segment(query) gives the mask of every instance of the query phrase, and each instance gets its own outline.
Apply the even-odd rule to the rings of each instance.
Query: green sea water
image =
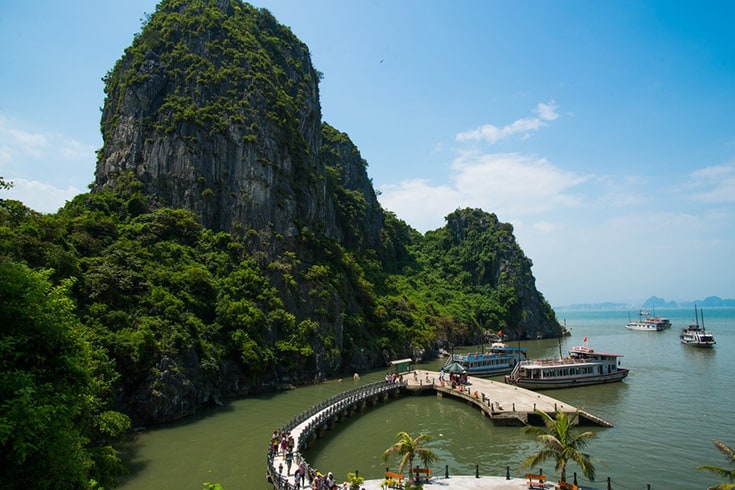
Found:
[[[705,309],[705,326],[714,332],[718,344],[710,351],[679,344],[679,331],[693,320],[694,311],[680,309],[655,311],[672,320],[673,328],[660,332],[642,332],[626,330],[629,312],[623,310],[589,311],[557,311],[558,318],[572,328],[573,336],[561,340],[538,340],[522,342],[531,357],[553,357],[588,338],[588,345],[600,351],[624,354],[622,365],[632,371],[624,382],[608,385],[548,391],[549,395],[613,422],[614,428],[592,428],[597,435],[587,450],[593,455],[597,470],[596,483],[586,482],[579,473],[580,484],[605,489],[609,476],[614,489],[702,489],[721,481],[716,476],[693,469],[700,464],[728,465],[726,458],[711,444],[714,437],[735,448],[735,391],[732,379],[735,372],[735,308]],[[280,393],[237,400],[179,423],[140,432],[131,437],[122,448],[125,461],[132,471],[119,488],[128,489],[201,489],[204,482],[219,482],[227,489],[270,489],[265,479],[265,453],[271,432],[294,415],[325,398],[354,386],[350,373],[342,381],[332,380],[322,384]],[[356,470],[365,478],[381,478],[386,467],[379,456],[395,439],[396,432],[428,433],[434,438],[430,445],[441,458],[434,466],[439,473],[462,474],[504,475],[508,466],[513,477],[525,473],[517,464],[538,448],[536,441],[516,427],[495,427],[475,409],[457,400],[425,397],[404,397],[374,408],[335,427],[304,453],[307,460],[321,471],[333,471],[339,479]],[[382,378],[383,371],[361,374],[361,384]],[[554,475],[553,462],[543,466],[545,474]],[[418,368],[439,369],[440,360]]]

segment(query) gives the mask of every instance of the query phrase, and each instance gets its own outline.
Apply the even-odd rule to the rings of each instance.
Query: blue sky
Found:
[[[712,295],[735,298],[735,28],[735,2],[649,1],[423,1],[265,0],[251,4],[268,9],[310,47],[313,65],[325,75],[320,87],[323,119],[350,136],[364,157],[382,204],[421,232],[443,226],[445,216],[457,208],[479,207],[514,225],[516,238],[532,262],[538,288],[553,305],[621,300],[635,306],[653,294],[669,300],[696,300]],[[145,13],[155,11],[156,0],[0,2],[0,174],[16,186],[1,197],[18,199],[38,211],[53,212],[94,181],[95,150],[101,146],[100,112],[104,99],[102,78],[131,42]]]

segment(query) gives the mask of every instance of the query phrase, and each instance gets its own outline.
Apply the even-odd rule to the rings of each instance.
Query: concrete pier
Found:
[[[301,452],[318,438],[321,431],[350,416],[357,416],[365,406],[388,402],[401,392],[418,395],[431,394],[441,397],[449,396],[462,400],[475,406],[496,425],[543,425],[543,419],[534,413],[536,409],[552,414],[558,409],[570,415],[578,412],[576,407],[539,393],[502,382],[469,376],[466,384],[453,386],[446,372],[444,381],[440,380],[440,373],[435,371],[417,370],[402,375],[401,381],[396,383],[378,382],[345,393],[317,406],[298,416],[284,427],[294,437],[296,450],[291,471],[287,471],[281,455],[268,454],[268,477],[276,489],[292,489],[294,484],[293,472],[301,461]],[[515,478],[507,480],[500,477],[486,477],[477,479],[462,477],[448,480],[437,480],[433,482],[444,488],[470,489],[481,488],[494,488],[501,489],[524,488],[525,480]],[[579,410],[578,424],[612,427],[610,423],[589,413]],[[366,482],[365,490],[370,490],[382,480]]]
[[[475,405],[497,425],[543,425],[542,420],[534,413],[536,409],[552,414],[558,409],[570,416],[577,411],[576,407],[540,393],[497,381],[469,376],[467,385],[457,385],[453,387],[448,374],[445,374],[445,381],[440,381],[440,372],[419,370],[404,376],[404,383],[407,391],[418,394],[424,392],[436,392],[437,396],[449,396],[463,400]],[[612,428],[613,424],[580,409],[578,425],[594,425]]]

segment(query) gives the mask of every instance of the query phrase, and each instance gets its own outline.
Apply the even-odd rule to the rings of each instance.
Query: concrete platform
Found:
[[[547,413],[554,413],[557,408],[570,415],[578,411],[576,407],[540,393],[489,379],[469,377],[466,385],[452,386],[447,374],[444,381],[440,381],[440,372],[420,370],[404,375],[403,380],[407,390],[411,392],[435,391],[438,396],[450,396],[464,400],[475,405],[497,425],[516,425],[521,426],[526,424],[539,425],[540,421],[534,411],[538,409]],[[578,424],[583,425],[596,425],[611,428],[613,424],[580,409]]]
[[[478,407],[482,416],[488,416],[495,425],[542,425],[542,419],[534,413],[536,409],[552,414],[558,409],[568,414],[578,412],[576,407],[540,393],[489,379],[469,377],[466,384],[452,386],[447,373],[442,381],[439,372],[435,371],[417,370],[403,375],[401,383],[391,385],[417,395],[432,394],[442,397],[449,396],[463,400]],[[485,476],[478,478],[471,476],[453,476],[449,478],[432,478],[430,482],[423,484],[426,490],[469,490],[492,489],[505,490],[528,489],[527,479],[512,478],[507,480],[504,476]],[[579,424],[612,427],[610,423],[598,417],[580,410]],[[300,441],[304,428],[311,420],[320,417],[318,412],[310,418],[292,428],[291,432],[296,440],[296,447],[306,447],[306,441]],[[383,479],[366,481],[363,486],[364,490],[382,490]],[[301,462],[301,455],[297,452],[294,456],[294,463],[292,470]],[[282,475],[288,483],[293,484],[293,473]],[[554,482],[547,482],[544,488],[551,489],[555,488]],[[386,400],[391,395],[385,394]]]
[[[447,479],[432,478],[429,483],[423,483],[424,490],[482,490],[486,489],[503,490],[528,490],[528,484],[526,479],[514,479],[506,480],[505,477],[483,477],[477,478],[470,476],[458,476]],[[362,488],[365,490],[384,490],[382,486],[383,480],[371,480],[364,482]],[[553,489],[554,485],[551,483],[547,483],[545,488]]]

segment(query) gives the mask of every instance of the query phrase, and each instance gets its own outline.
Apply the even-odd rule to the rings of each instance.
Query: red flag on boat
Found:
[[[585,336],[583,340],[584,343],[588,342],[587,341],[587,337]]]

